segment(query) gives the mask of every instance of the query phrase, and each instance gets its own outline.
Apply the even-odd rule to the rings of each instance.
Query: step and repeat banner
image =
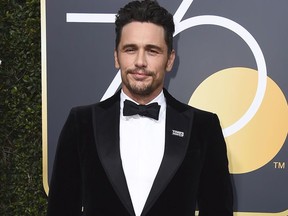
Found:
[[[158,0],[159,4],[168,9],[174,16],[176,28],[174,36],[174,44],[177,56],[173,71],[167,75],[165,86],[177,99],[190,105],[217,113],[220,119],[227,145],[235,198],[235,215],[271,215],[288,216],[288,142],[287,138],[288,124],[288,109],[287,105],[288,87],[288,0],[265,0],[243,1],[219,0]],[[98,102],[112,95],[119,87],[121,81],[119,72],[114,67],[113,53],[115,44],[114,21],[117,10],[129,1],[125,0],[102,1],[98,0],[46,0],[42,0],[42,42],[43,106],[43,182],[46,193],[48,191],[58,136],[71,107]]]

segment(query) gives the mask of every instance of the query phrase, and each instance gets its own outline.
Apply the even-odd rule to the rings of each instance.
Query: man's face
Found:
[[[165,72],[171,70],[174,62],[175,56],[174,49],[168,56],[168,49],[164,37],[164,28],[155,24],[144,22],[131,22],[123,27],[120,41],[118,46],[114,53],[116,68],[121,69],[122,87],[123,91],[134,100],[146,98],[146,102],[148,102],[158,95],[162,89],[164,84]]]

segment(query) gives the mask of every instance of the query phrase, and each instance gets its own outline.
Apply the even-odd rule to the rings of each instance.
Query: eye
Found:
[[[149,48],[148,53],[152,55],[156,55],[160,53],[159,52],[157,49],[150,49]]]
[[[127,53],[132,53],[130,54],[135,53],[136,49],[132,47],[128,47],[124,49],[124,52]]]

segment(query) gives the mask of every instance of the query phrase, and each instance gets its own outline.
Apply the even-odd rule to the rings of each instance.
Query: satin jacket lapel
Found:
[[[166,125],[165,146],[165,150],[162,162],[154,182],[147,200],[145,206],[141,215],[146,215],[149,210],[153,205],[167,186],[177,171],[179,167],[184,159],[188,146],[190,138],[190,132],[192,127],[193,117],[192,115],[185,114],[185,110],[181,110],[176,106],[171,106],[175,99],[173,98],[171,104],[171,97],[168,93],[164,91],[166,98],[167,103],[166,118]],[[179,102],[177,102],[179,106]]]
[[[100,105],[100,109],[94,110],[93,118],[94,130],[94,134],[96,142],[96,145],[100,160],[105,171],[115,191],[119,197],[123,204],[131,215],[135,215],[134,212],[132,202],[129,193],[123,169],[120,155],[119,138],[119,129],[120,101],[119,103],[120,98],[119,93],[107,102],[105,102]],[[111,207],[113,208],[113,203]]]

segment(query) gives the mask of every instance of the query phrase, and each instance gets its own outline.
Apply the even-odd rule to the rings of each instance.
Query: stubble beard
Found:
[[[140,85],[142,86],[135,84],[128,83],[130,84],[126,85],[127,88],[132,94],[140,96],[149,96],[153,91],[152,85]]]
[[[136,71],[134,70],[127,70],[125,74],[126,74],[126,78],[127,78],[124,84],[126,87],[130,92],[132,94],[140,96],[148,96],[152,94],[155,88],[154,86],[153,88],[153,82],[146,83],[139,81],[135,81],[135,84],[134,82],[129,80],[127,77],[130,74],[134,74],[132,73]],[[155,75],[152,71],[148,71],[144,69],[141,69],[145,74],[152,77],[152,81]],[[139,68],[138,70],[140,70]]]

